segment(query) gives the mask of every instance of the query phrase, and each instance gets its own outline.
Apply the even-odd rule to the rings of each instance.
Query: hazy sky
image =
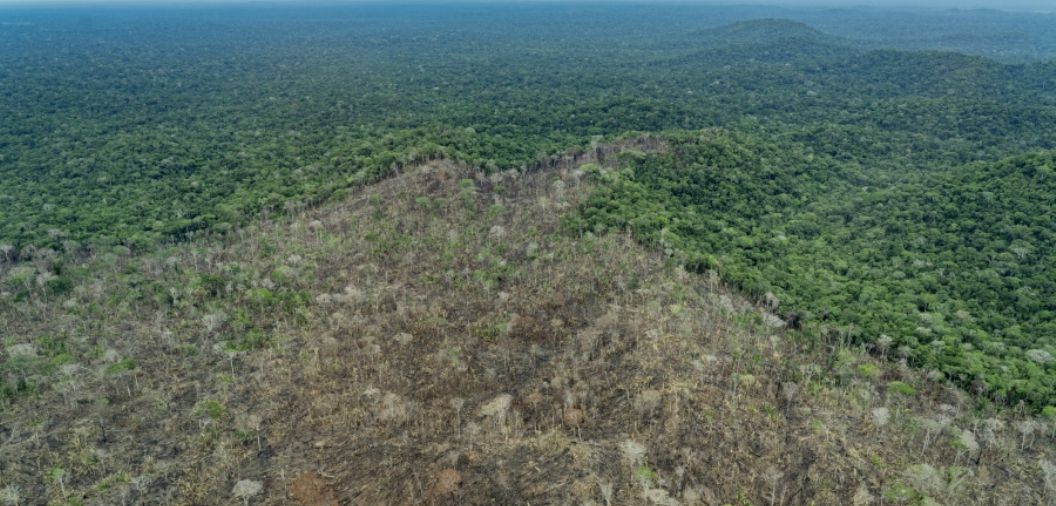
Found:
[[[1005,10],[1029,10],[1051,12],[1056,10],[1056,0],[615,0],[630,3],[692,3],[725,5],[736,4],[744,4],[794,7],[821,6],[830,7],[834,6],[915,7],[950,8],[989,8]],[[0,0],[0,5],[10,4],[29,5],[61,4],[76,5],[107,4],[168,4],[172,5],[214,3],[279,3],[296,4],[299,0],[61,0]],[[349,0],[345,2],[338,0],[308,0],[303,3],[352,3],[357,0]],[[443,3],[443,0],[417,0],[423,3]],[[498,2],[507,0],[468,0],[484,3]],[[401,3],[414,3],[416,0],[401,0]],[[531,1],[551,1],[560,2],[560,0],[527,0]],[[458,3],[466,0],[451,0]],[[588,1],[607,1],[605,0],[584,0]]]

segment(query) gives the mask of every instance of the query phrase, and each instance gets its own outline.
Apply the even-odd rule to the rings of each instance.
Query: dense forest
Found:
[[[902,180],[881,186],[869,186],[867,175],[811,153],[724,132],[676,136],[671,153],[629,156],[625,169],[607,176],[607,183],[586,206],[580,228],[596,231],[612,227],[627,229],[654,246],[678,251],[691,271],[715,270],[745,292],[783,310],[786,319],[832,338],[871,343],[879,353],[903,357],[978,392],[1009,403],[1024,400],[1041,408],[1054,401],[1053,334],[1056,327],[1054,270],[1056,259],[1049,246],[1055,239],[1053,151],[989,162],[980,162],[941,171],[906,174]]]
[[[1056,188],[1056,15],[978,10],[799,9],[753,6],[515,3],[509,4],[0,7],[0,456],[0,499],[2,504],[249,503],[282,504],[490,503],[677,504],[1052,504],[1056,492]]]
[[[282,7],[247,13],[236,10],[172,11],[110,10],[62,13],[10,10],[0,35],[0,110],[7,119],[0,127],[2,165],[0,239],[17,250],[30,245],[73,250],[120,244],[135,248],[202,229],[231,226],[252,213],[309,203],[418,160],[441,155],[496,169],[528,165],[538,156],[582,144],[599,135],[721,126],[785,137],[855,165],[930,169],[1052,146],[1056,135],[1056,68],[1051,63],[1009,64],[954,53],[871,50],[868,45],[824,34],[798,22],[773,19],[736,21],[758,10],[619,7],[365,7],[315,8],[284,21]],[[978,15],[966,13],[963,30],[969,34]],[[1049,31],[1025,32],[1043,38]]]

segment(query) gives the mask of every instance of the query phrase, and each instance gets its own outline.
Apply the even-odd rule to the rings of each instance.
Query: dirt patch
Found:
[[[339,503],[333,490],[319,474],[314,472],[307,472],[301,474],[291,482],[289,490],[291,498],[300,506],[338,506]]]

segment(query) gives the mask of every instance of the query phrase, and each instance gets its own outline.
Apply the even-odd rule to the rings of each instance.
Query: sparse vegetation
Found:
[[[258,221],[224,239],[169,246],[151,255],[90,259],[83,269],[106,275],[49,303],[48,317],[22,317],[35,311],[32,301],[7,302],[3,324],[25,335],[70,336],[4,350],[27,356],[69,354],[77,369],[44,372],[32,395],[9,400],[3,419],[19,437],[12,462],[34,462],[30,455],[43,455],[43,465],[65,469],[61,482],[20,465],[3,476],[27,497],[85,497],[105,503],[146,496],[142,484],[168,480],[167,493],[189,502],[281,503],[284,499],[338,501],[352,483],[357,499],[379,504],[427,499],[476,503],[513,498],[540,503],[572,497],[601,504],[664,503],[839,503],[868,496],[892,503],[932,500],[953,505],[967,497],[999,496],[1023,505],[1046,501],[1042,462],[1054,461],[1052,430],[1021,431],[1022,421],[1048,421],[976,405],[968,395],[852,345],[831,361],[829,351],[784,328],[752,323],[765,311],[726,289],[714,276],[696,274],[623,236],[569,233],[557,205],[573,213],[594,188],[568,169],[488,174],[447,162],[435,162],[351,194],[341,202],[277,219]],[[289,337],[284,346],[250,346],[231,354],[231,337],[253,327]],[[288,310],[258,304],[248,291],[271,283],[272,296],[306,292],[308,303]],[[270,484],[255,494],[239,494],[228,477],[251,473]],[[466,213],[466,181],[473,182],[473,207],[503,206],[487,221]],[[484,286],[472,272],[505,260],[507,273]],[[275,259],[301,272],[294,281],[274,283]],[[218,276],[217,290],[186,289],[203,276]],[[818,479],[855,468],[861,478],[844,482]],[[100,397],[108,400],[78,414],[67,407]],[[391,486],[400,476],[421,479],[421,489]],[[179,296],[142,297],[132,286],[157,286],[157,293]],[[629,142],[649,150],[667,149],[654,138]],[[141,430],[167,426],[171,432],[147,437]],[[935,469],[922,483],[908,470]],[[379,241],[393,244],[384,254],[369,254]],[[124,362],[124,374],[94,374]],[[32,418],[61,417],[62,423],[32,424]],[[64,442],[47,452],[39,445],[48,440]],[[533,461],[540,471],[517,475]],[[72,379],[77,389],[59,388]],[[257,237],[272,238],[266,249]]]
[[[740,22],[756,8],[527,5],[362,7],[263,7],[241,18],[202,6],[192,17],[132,9],[67,19],[34,9],[0,11],[0,113],[0,189],[0,504],[229,504],[258,505],[417,504],[754,505],[841,504],[1056,504],[1056,406],[1053,402],[1051,165],[1056,135],[1054,80],[1052,30],[1011,14],[946,13],[943,23],[987,32],[1023,19],[1025,39],[984,44],[973,38],[955,47],[1002,61],[954,53],[877,50],[884,42],[846,37],[903,26],[877,13],[867,23],[847,13],[794,11],[828,28],[775,19]],[[903,36],[887,46],[927,47],[927,39]],[[26,16],[30,24],[10,24],[5,16]]]

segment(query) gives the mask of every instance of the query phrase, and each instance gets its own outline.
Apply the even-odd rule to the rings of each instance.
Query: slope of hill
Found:
[[[838,38],[823,33],[804,23],[787,19],[773,18],[753,19],[698,31],[690,35],[694,42],[716,45],[768,44],[779,42],[790,43],[794,40],[798,42],[808,41],[819,42],[837,42]]]
[[[251,224],[219,238],[169,246],[147,256],[129,256],[127,249],[104,252],[82,264],[61,264],[44,249],[29,263],[3,266],[0,307],[2,381],[0,495],[18,504],[183,503],[206,504],[468,504],[499,503],[656,504],[966,504],[1042,504],[1056,497],[1053,427],[1048,420],[979,408],[968,395],[899,364],[883,363],[856,346],[818,342],[785,330],[774,310],[747,304],[712,275],[690,274],[664,252],[644,249],[622,234],[593,235],[571,218],[615,160],[615,149],[668,150],[666,142],[647,138],[545,162],[539,171],[485,174],[450,162],[433,162],[356,191],[337,203]],[[58,270],[71,286],[56,287],[48,282]]]
[[[723,278],[757,297],[775,297],[812,331],[870,343],[882,351],[895,350],[913,363],[946,375],[963,387],[1007,403],[1026,402],[1039,409],[1056,404],[1056,345],[1052,338],[1056,315],[1056,258],[1049,247],[1056,238],[1052,201],[1056,191],[1052,151],[934,173],[904,174],[901,183],[877,187],[871,175],[806,151],[797,151],[752,137],[715,131],[679,136],[672,152],[636,158],[586,206],[587,226],[629,228],[643,241],[683,251],[692,269],[717,269]]]
[[[993,58],[1008,62],[1050,61],[1056,53],[1056,38],[1050,28],[1056,15],[1037,12],[1016,12],[985,9],[907,9],[891,10],[862,8],[860,9],[816,10],[806,13],[786,14],[797,20],[803,21],[823,31],[848,38],[866,47],[911,50],[948,50]],[[1014,9],[1007,4],[1002,4],[1003,9]]]

